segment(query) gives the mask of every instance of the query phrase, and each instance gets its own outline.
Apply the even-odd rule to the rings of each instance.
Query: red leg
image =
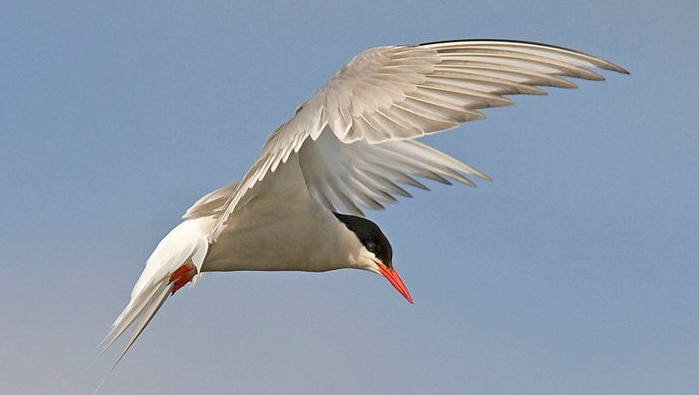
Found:
[[[172,284],[171,295],[191,281],[196,274],[196,269],[194,265],[190,259],[183,264],[174,271],[170,276],[169,282]]]

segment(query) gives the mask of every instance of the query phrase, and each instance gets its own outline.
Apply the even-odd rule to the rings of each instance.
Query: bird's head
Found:
[[[344,225],[356,235],[363,247],[359,255],[360,260],[365,263],[363,268],[367,270],[381,275],[388,280],[391,284],[409,303],[413,303],[412,299],[406,287],[393,267],[392,262],[392,249],[388,240],[378,226],[371,221],[365,218],[349,215],[333,213]]]

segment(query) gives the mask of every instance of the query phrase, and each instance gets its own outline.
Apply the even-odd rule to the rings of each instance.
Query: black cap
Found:
[[[347,226],[357,237],[367,250],[371,252],[388,268],[392,268],[392,249],[388,240],[377,225],[371,221],[365,218],[351,215],[333,213],[337,218]]]

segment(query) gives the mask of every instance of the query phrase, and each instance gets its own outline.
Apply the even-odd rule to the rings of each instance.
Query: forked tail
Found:
[[[210,217],[187,220],[176,227],[160,242],[146,263],[146,267],[132,290],[131,298],[128,304],[111,326],[106,336],[101,344],[104,345],[102,352],[106,351],[129,327],[133,326],[132,332],[119,356],[112,367],[116,366],[148,324],[167,298],[199,274],[209,246],[207,230],[212,222]]]

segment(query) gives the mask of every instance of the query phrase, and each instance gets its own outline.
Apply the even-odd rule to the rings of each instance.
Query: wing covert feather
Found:
[[[398,183],[425,188],[415,177],[421,177],[448,183],[449,179],[472,185],[466,175],[487,179],[485,175],[442,153],[412,140],[422,136],[456,127],[462,122],[485,118],[479,109],[510,105],[513,101],[506,95],[521,94],[546,94],[540,87],[576,88],[575,84],[566,78],[604,80],[601,75],[591,70],[595,68],[622,73],[629,73],[615,64],[593,56],[563,48],[527,42],[494,40],[463,40],[411,45],[378,47],[362,52],[345,65],[318,91],[296,110],[295,114],[268,137],[258,157],[241,181],[228,191],[229,195],[216,211],[220,218],[212,231],[213,235],[244,200],[244,196],[271,171],[287,161],[289,155],[301,152],[300,162],[309,192],[326,207],[360,215],[360,206],[372,209],[383,208],[382,204],[395,201],[394,195],[410,196]],[[187,212],[199,214],[212,207],[198,203]],[[220,204],[223,198],[219,194],[214,197]]]

